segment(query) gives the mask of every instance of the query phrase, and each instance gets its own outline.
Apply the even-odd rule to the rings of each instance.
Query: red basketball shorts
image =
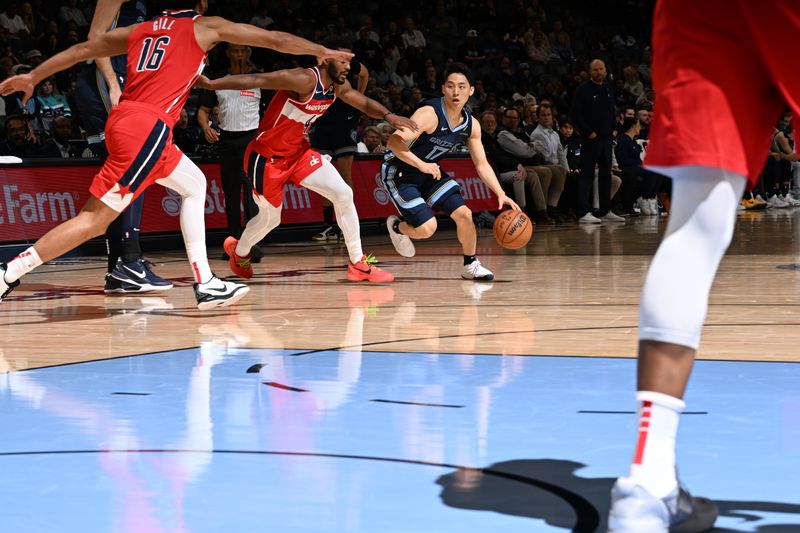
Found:
[[[255,192],[266,199],[269,203],[276,207],[282,204],[283,190],[286,183],[298,185],[312,173],[322,167],[322,156],[314,150],[309,148],[287,157],[275,156],[267,156],[256,151],[251,143],[246,150],[244,158],[245,171]]]
[[[655,116],[651,129],[645,163],[653,167],[697,165],[715,167],[747,176],[751,184],[755,182],[765,162],[773,128],[787,104],[796,113],[800,112],[800,70],[797,66],[797,58],[800,53],[800,0],[659,0],[654,14],[652,75],[656,97]]]
[[[106,145],[109,155],[98,173],[94,178],[90,188],[91,194],[116,211],[121,212],[148,187],[154,182],[169,175],[181,159],[182,153],[172,142],[171,122],[168,116],[155,107],[135,102],[125,101],[112,109],[107,122],[105,131]]]

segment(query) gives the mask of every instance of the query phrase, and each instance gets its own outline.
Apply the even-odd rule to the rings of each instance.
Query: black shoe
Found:
[[[250,263],[260,263],[262,258],[264,254],[260,247],[256,245],[251,248],[250,255]]]

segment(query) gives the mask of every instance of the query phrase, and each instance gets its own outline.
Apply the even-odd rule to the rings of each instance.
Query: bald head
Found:
[[[605,63],[601,59],[596,59],[590,62],[590,77],[593,82],[599,85],[603,84],[605,80],[607,75]]]

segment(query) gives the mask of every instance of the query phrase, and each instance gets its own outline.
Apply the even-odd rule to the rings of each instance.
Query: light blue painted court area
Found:
[[[36,532],[473,532],[604,531],[612,478],[626,473],[634,444],[634,359],[330,351],[308,352],[232,348],[210,345],[191,349],[0,374],[0,532]],[[694,494],[715,498],[722,511],[715,530],[772,533],[800,531],[800,363],[699,361],[692,379],[679,439],[681,478]]]

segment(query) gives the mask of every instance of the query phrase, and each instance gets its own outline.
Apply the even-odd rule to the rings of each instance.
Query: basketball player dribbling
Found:
[[[435,162],[465,143],[480,178],[498,198],[498,210],[507,205],[518,212],[519,206],[507,197],[486,157],[481,140],[480,124],[473,119],[465,104],[474,91],[472,72],[462,63],[453,63],[445,69],[442,89],[443,97],[426,101],[411,117],[419,126],[419,131],[399,128],[390,138],[381,171],[381,179],[402,219],[392,215],[386,221],[392,243],[399,254],[406,257],[415,256],[415,247],[411,239],[427,239],[435,233],[437,226],[434,210],[446,213],[456,222],[457,235],[462,247],[464,259],[461,275],[465,280],[490,281],[494,279],[493,273],[481,264],[476,256],[477,236],[471,210],[466,206],[457,182],[449,178],[442,180],[441,168]]]
[[[637,442],[629,476],[618,479],[613,489],[608,531],[615,533],[701,532],[712,528],[717,516],[716,505],[708,499],[691,497],[676,478],[675,445],[679,417],[685,406],[683,397],[699,342],[715,272],[733,236],[737,206],[748,181],[752,187],[757,179],[768,151],[774,125],[786,105],[800,113],[800,73],[794,61],[800,48],[800,4],[794,0],[707,0],[659,0],[654,15],[653,46],[653,77],[657,103],[645,165],[673,179],[672,210],[666,233],[646,275],[640,309],[638,380],[638,423]]]
[[[211,80],[201,76],[198,86],[214,90],[229,89],[278,89],[261,121],[255,138],[248,147],[244,157],[245,170],[253,186],[253,194],[259,212],[248,223],[239,241],[231,236],[226,239],[224,246],[230,258],[230,268],[237,276],[248,279],[253,276],[253,268],[249,259],[250,249],[280,223],[284,185],[288,182],[310,189],[328,199],[333,205],[349,256],[347,279],[351,281],[390,282],[395,278],[392,274],[376,266],[372,256],[364,256],[361,245],[359,221],[351,189],[333,165],[310,146],[306,133],[317,118],[323,115],[337,98],[372,117],[385,119],[396,128],[418,129],[416,124],[407,118],[395,115],[380,103],[367,97],[352,87],[347,78],[351,62],[328,58],[319,65],[309,69],[294,69],[225,77]]]
[[[102,234],[112,220],[149,186],[156,182],[178,192],[183,198],[180,216],[181,228],[195,279],[194,289],[198,307],[202,309],[232,305],[248,292],[248,286],[219,279],[210,270],[206,254],[204,213],[206,181],[200,169],[173,144],[171,128],[178,119],[190,89],[206,63],[206,52],[221,41],[270,48],[287,53],[312,55],[349,61],[353,54],[326,48],[289,34],[263,30],[247,24],[237,24],[221,18],[201,16],[207,5],[206,0],[169,0],[166,5],[178,11],[168,11],[151,21],[116,29],[74,46],[47,60],[30,73],[10,78],[0,84],[0,94],[7,95],[22,91],[26,102],[40,81],[83,60],[128,53],[128,76],[119,105],[112,109],[106,127],[106,140],[109,156],[90,186],[91,196],[76,217],[54,228],[8,264],[0,263],[0,301],[6,298],[21,277],[46,261],[56,258],[89,239]]]

